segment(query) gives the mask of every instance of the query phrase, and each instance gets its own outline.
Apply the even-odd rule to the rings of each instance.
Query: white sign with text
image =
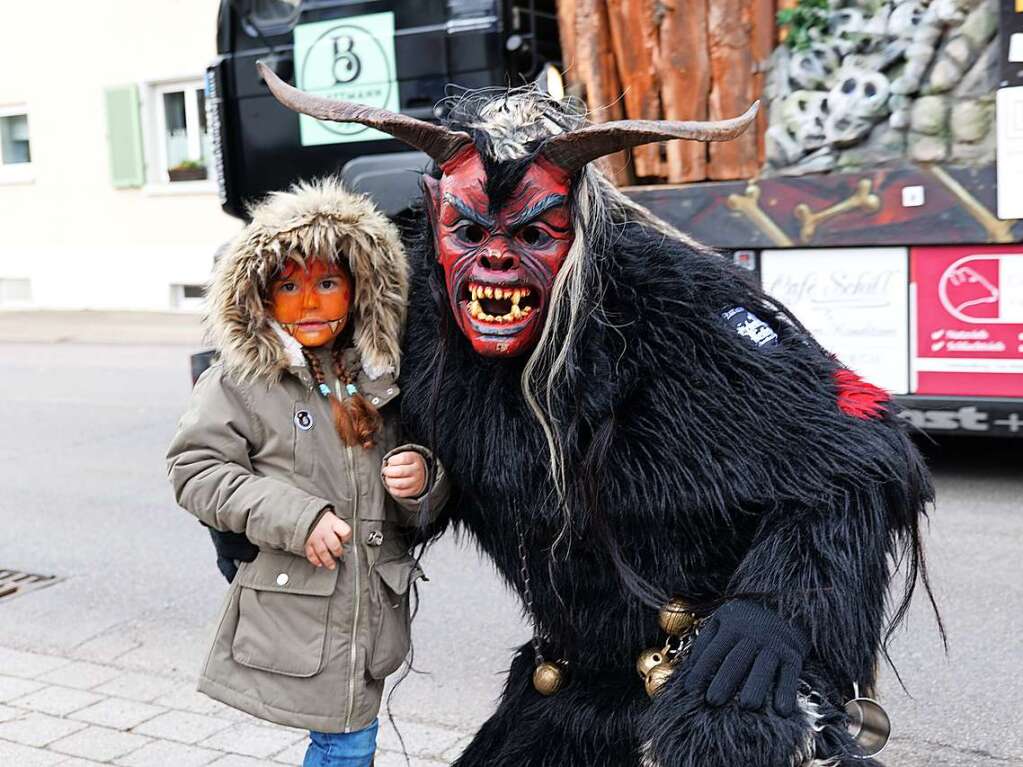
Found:
[[[761,265],[762,282],[767,293],[781,302],[811,331],[820,344],[865,379],[897,395],[909,392],[908,251],[904,248],[863,248],[859,249],[804,249],[763,251]]]

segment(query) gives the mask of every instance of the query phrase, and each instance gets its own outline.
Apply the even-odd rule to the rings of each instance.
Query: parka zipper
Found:
[[[353,716],[356,687],[357,645],[356,646],[361,597],[358,526],[359,512],[358,506],[359,492],[354,464],[352,446],[346,446],[350,478],[353,495],[353,509],[352,520],[353,524],[352,547],[355,565],[355,599],[354,612],[350,640],[349,699],[345,727],[345,733],[351,732],[351,721]]]

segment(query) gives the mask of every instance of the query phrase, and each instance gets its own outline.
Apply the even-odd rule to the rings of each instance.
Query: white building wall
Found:
[[[28,107],[32,162],[30,180],[5,180],[0,167],[0,280],[30,278],[33,308],[171,310],[171,284],[203,284],[209,275],[215,248],[238,232],[241,223],[221,212],[213,181],[190,187],[163,183],[136,189],[115,189],[110,181],[104,89],[128,84],[199,77],[215,55],[217,0],[96,0],[49,3],[13,0],[0,6],[0,107],[24,104]]]

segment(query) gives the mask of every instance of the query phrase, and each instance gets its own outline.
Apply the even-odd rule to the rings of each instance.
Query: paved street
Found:
[[[189,394],[188,353],[200,347],[195,319],[168,315],[0,314],[0,531],[0,567],[57,576],[58,584],[0,601],[0,766],[115,764],[124,767],[210,765],[236,767],[301,763],[306,733],[262,724],[194,693],[195,677],[225,586],[214,565],[209,539],[195,520],[175,507],[163,467],[163,453]],[[881,694],[895,721],[895,738],[885,761],[893,767],[998,767],[1023,763],[1023,735],[1018,708],[1023,697],[1023,567],[1023,445],[952,441],[929,448],[938,481],[939,501],[929,541],[934,578],[950,634],[950,653],[944,656],[927,610],[920,600],[891,653],[910,692],[908,696],[886,670]],[[493,708],[510,649],[528,638],[515,602],[469,543],[448,536],[427,554],[422,609],[415,623],[415,672],[396,689],[392,708],[416,767],[447,765]],[[384,725],[378,766],[404,765],[394,731]]]

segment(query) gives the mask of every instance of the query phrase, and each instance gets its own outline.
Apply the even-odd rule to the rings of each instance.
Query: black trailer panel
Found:
[[[208,89],[220,96],[209,107],[220,111],[209,119],[221,127],[217,164],[225,170],[220,181],[224,211],[244,219],[246,204],[274,190],[283,189],[297,181],[338,173],[352,160],[381,157],[382,167],[389,165],[391,156],[406,150],[398,141],[384,139],[303,145],[299,116],[278,104],[258,75],[255,62],[262,59],[282,78],[294,84],[296,71],[303,71],[304,62],[295,62],[295,31],[299,26],[336,21],[342,37],[346,21],[378,14],[392,14],[394,33],[378,43],[394,51],[393,68],[397,92],[396,109],[417,119],[437,120],[439,103],[451,93],[452,84],[462,88],[504,87],[533,81],[547,62],[557,62],[560,56],[555,0],[222,0],[217,44],[221,59],[208,70]]]

